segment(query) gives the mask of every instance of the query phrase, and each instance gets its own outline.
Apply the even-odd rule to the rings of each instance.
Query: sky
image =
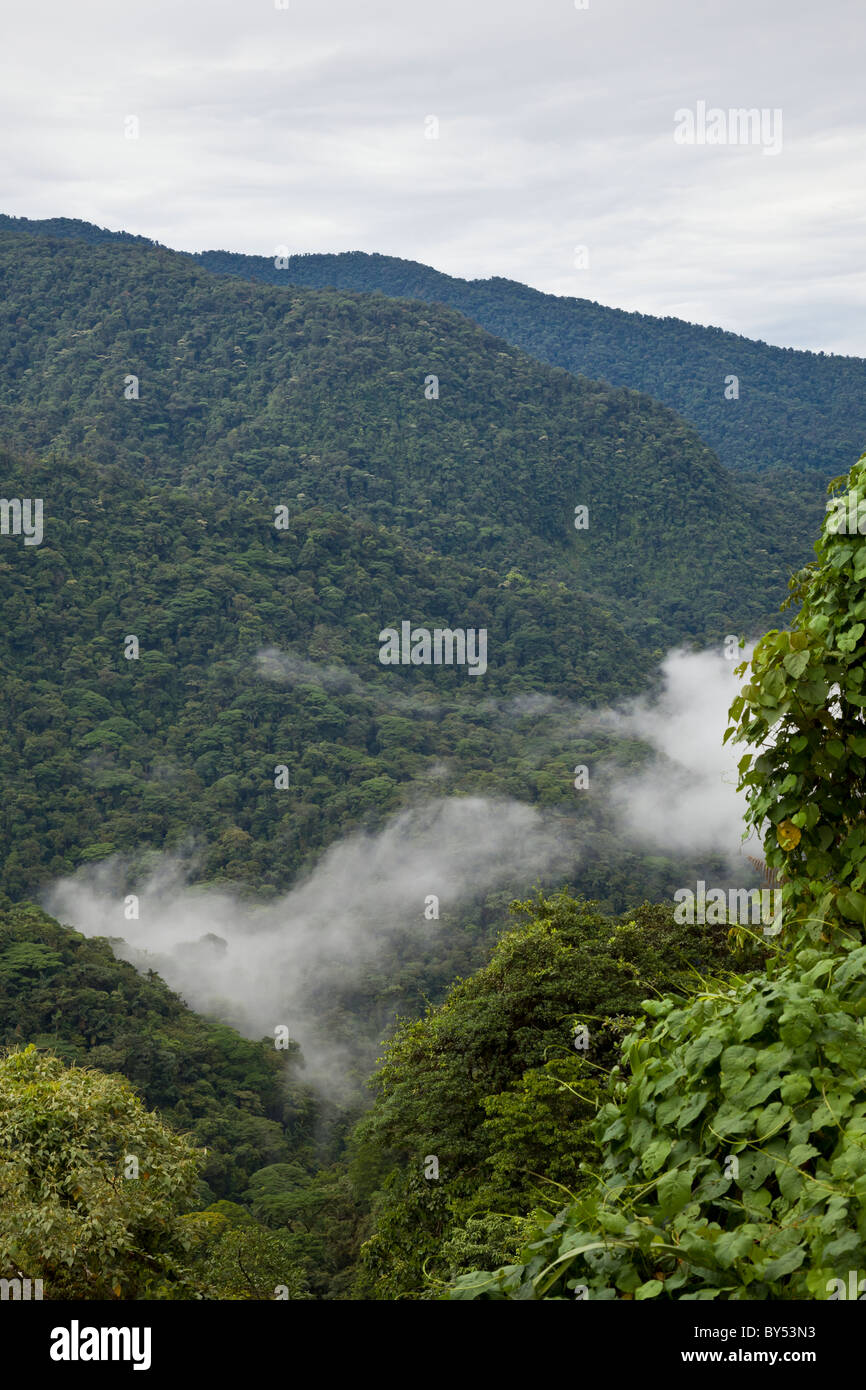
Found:
[[[133,7],[102,0],[17,6],[6,0],[0,27],[0,211],[27,217],[76,217],[190,251],[219,248],[258,254],[360,250],[402,256],[464,278],[506,276],[545,291],[726,328],[776,344],[866,356],[866,100],[862,80],[866,7],[854,0],[474,0],[142,0]],[[728,113],[744,107],[764,113],[764,129],[740,131]]]

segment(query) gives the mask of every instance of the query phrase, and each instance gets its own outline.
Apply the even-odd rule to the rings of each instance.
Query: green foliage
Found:
[[[190,1011],[152,972],[145,976],[114,956],[107,941],[84,937],[58,925],[36,908],[18,905],[0,912],[0,1044],[30,1040],[28,1051],[52,1067],[87,1062],[88,1072],[76,1068],[71,1074],[98,1092],[98,1071],[119,1088],[121,1071],[143,1097],[130,1106],[159,1108],[160,1120],[144,1111],[146,1122],[184,1133],[184,1144],[197,1144],[195,1174],[183,1207],[195,1206],[221,1193],[225,1196],[173,1227],[179,1265],[163,1279],[129,1286],[125,1267],[120,1297],[293,1298],[346,1296],[364,1227],[364,1215],[346,1171],[337,1164],[315,1170],[340,1133],[329,1135],[330,1112],[296,1077],[297,1047],[277,1052],[271,1041],[253,1042]],[[107,1150],[115,1140],[97,1131],[103,1110],[94,1112],[90,1135]],[[31,1269],[22,1256],[34,1248],[27,1245],[19,1262],[27,1277],[45,1277],[42,1264]],[[87,1283],[77,1283],[74,1297],[100,1297]],[[240,1224],[244,1233],[226,1234]],[[150,1277],[146,1261],[140,1278]]]
[[[342,1164],[334,1164],[310,1175],[297,1164],[278,1164],[263,1168],[252,1175],[249,1188],[244,1195],[245,1210],[264,1228],[279,1234],[283,1265],[293,1264],[304,1271],[304,1286],[316,1298],[340,1298],[348,1295],[361,1237],[366,1225],[357,1192]]]
[[[748,680],[730,712],[734,722],[727,733],[759,751],[745,754],[740,763],[741,781],[748,798],[747,824],[763,836],[767,863],[784,878],[786,940],[795,934],[812,941],[866,928],[866,819],[863,808],[866,791],[866,669],[863,662],[863,639],[866,628],[866,537],[856,529],[857,511],[866,494],[866,454],[847,476],[847,488],[829,507],[816,549],[817,560],[796,576],[791,585],[792,597],[800,606],[790,632],[771,631],[757,643]],[[848,510],[856,523],[853,533],[847,531]],[[839,530],[839,505],[847,529]]]
[[[520,1238],[528,1213],[540,1203],[555,1207],[557,1197],[584,1184],[580,1166],[600,1157],[590,1127],[622,1037],[646,993],[670,988],[727,957],[723,931],[711,927],[677,926],[669,910],[645,906],[625,920],[613,920],[562,893],[514,906],[531,920],[499,941],[487,966],[453,987],[442,1005],[399,1030],[374,1081],[377,1102],[356,1128],[351,1144],[358,1190],[364,1191],[363,1165],[375,1229],[365,1245],[358,1289],[370,1298],[415,1297],[454,1271],[455,1251],[501,1238],[500,1257]],[[588,1049],[574,1050],[576,1024],[588,1026]],[[438,1158],[439,1179],[424,1177],[427,1156]]]
[[[858,528],[844,536],[829,522],[816,546],[817,562],[791,584],[802,605],[791,633],[772,632],[759,643],[751,661],[751,679],[732,706],[729,734],[761,750],[739,764],[748,799],[747,824],[763,836],[768,864],[783,875],[785,923],[763,973],[712,977],[684,1003],[671,996],[644,1004],[654,1026],[640,1022],[623,1047],[627,1079],[614,1080],[614,1096],[600,1113],[595,1132],[605,1158],[594,1185],[541,1229],[508,1267],[458,1277],[452,1298],[798,1299],[826,1297],[866,1268],[866,1006],[863,871],[863,669],[858,647],[866,614],[864,547]],[[862,459],[846,480],[855,518],[865,475]]]
[[[483,1098],[486,1117],[481,1130],[487,1153],[488,1181],[484,1186],[484,1195],[489,1202],[495,1193],[519,1199],[527,1189],[527,1179],[535,1178],[550,1200],[550,1183],[565,1190],[582,1184],[580,1162],[596,1152],[592,1128],[599,1092],[597,1065],[578,1055],[558,1057],[526,1071],[513,1088]]]
[[[298,1163],[270,1165],[260,1169],[252,1175],[245,1199],[254,1217],[265,1224],[276,1227],[287,1225],[306,1209],[305,1203],[306,1191],[314,1180]]]
[[[137,1299],[190,1297],[194,1290],[179,1212],[192,1201],[204,1154],[146,1110],[126,1080],[87,1069],[65,1067],[58,1058],[41,1055],[31,1046],[0,1057],[0,1270],[5,1278],[43,1279],[45,1299]],[[129,1155],[139,1159],[138,1176],[125,1176]]]
[[[244,1209],[224,1201],[185,1218],[186,1232],[195,1257],[197,1274],[203,1282],[209,1299],[228,1300],[305,1300],[311,1298],[304,1265],[298,1263],[290,1239],[255,1222]]]
[[[833,1280],[866,1268],[866,1054],[862,1022],[866,1009],[866,947],[852,947],[838,958],[809,947],[769,974],[713,979],[687,1003],[667,998],[644,1005],[656,1022],[648,1031],[642,1020],[622,1049],[629,1080],[615,1083],[616,1097],[600,1112],[596,1135],[606,1154],[597,1186],[534,1235],[512,1268],[458,1277],[451,1297],[569,1298],[582,1289],[589,1298],[768,1299],[825,1298]]]

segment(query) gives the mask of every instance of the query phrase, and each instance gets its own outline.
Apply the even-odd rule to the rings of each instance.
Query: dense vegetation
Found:
[[[3,536],[0,644],[8,718],[2,731],[4,891],[18,897],[88,858],[197,838],[202,874],[274,890],[345,830],[398,809],[434,774],[444,794],[474,789],[564,808],[573,804],[571,737],[508,704],[533,691],[588,706],[639,691],[668,640],[721,637],[759,624],[794,545],[776,504],[751,505],[682,421],[644,398],[575,380],[537,365],[451,313],[367,297],[262,289],[208,276],[184,257],[144,244],[92,245],[11,231],[1,235],[0,420],[22,451],[2,458],[4,496],[44,498],[45,534],[40,546]],[[488,629],[488,671],[476,679],[455,668],[384,668],[378,663],[379,630],[402,622]],[[427,369],[441,372],[441,399],[424,399]],[[575,498],[589,507],[589,530],[573,529]],[[275,766],[288,767],[292,792],[274,793]],[[124,399],[126,374],[139,375],[140,399]],[[609,883],[598,874],[586,888],[609,900]],[[125,659],[129,634],[141,643],[138,660]],[[273,525],[278,506],[289,508],[288,530]]]
[[[825,480],[845,466],[866,440],[866,364],[862,359],[780,348],[717,328],[610,308],[589,300],[549,295],[500,277],[473,281],[456,279],[414,262],[362,253],[292,255],[285,270],[276,267],[274,259],[208,250],[196,258],[211,271],[270,283],[373,292],[448,305],[539,360],[580,375],[647,393],[690,420],[728,468],[774,473],[774,483],[801,492],[810,472]],[[726,397],[731,376],[737,377],[737,398]]]
[[[235,1199],[245,1191],[253,1171],[272,1163],[300,1161],[310,1168],[317,1158],[313,1099],[299,1078],[297,1045],[278,1051],[272,1043],[247,1041],[225,1025],[196,1016],[155,974],[143,975],[115,956],[108,941],[83,936],[59,925],[34,907],[7,907],[0,915],[0,1044],[33,1044],[68,1062],[126,1076],[147,1106],[209,1153],[201,1175],[203,1197]]]
[[[805,472],[825,479],[845,469],[866,443],[866,364],[860,359],[774,347],[722,329],[614,309],[586,299],[553,296],[503,278],[466,281],[401,258],[361,253],[291,255],[278,267],[275,256],[252,256],[215,250],[200,253],[195,259],[213,273],[278,285],[372,293],[448,306],[537,359],[576,374],[646,393],[688,419],[729,468],[777,473],[773,484],[802,497]],[[106,231],[73,219],[28,220],[0,217],[0,226],[78,239],[94,244],[110,241],[146,244],[146,239]],[[738,376],[739,399],[725,398],[726,377]]]
[[[764,627],[790,567],[803,561],[808,501],[728,474],[690,425],[655,400],[538,363],[450,308],[361,293],[250,284],[245,267],[195,259],[71,222],[39,226],[0,222],[2,497],[44,499],[44,538],[0,537],[0,665],[3,686],[0,951],[0,1269],[46,1280],[48,1298],[372,1298],[596,1296],[794,1296],[861,1249],[854,1219],[864,1118],[860,933],[866,905],[861,799],[866,753],[858,647],[866,617],[861,537],[824,532],[817,567],[798,575],[793,629],[763,639],[735,716],[738,736],[758,751],[740,765],[771,870],[784,875],[792,927],[780,946],[721,929],[677,925],[662,899],[701,868],[625,852],[603,796],[574,797],[575,728],[582,760],[638,765],[646,750],[615,734],[581,729],[578,712],[643,691],[665,646]],[[324,1020],[343,1039],[358,1020],[387,1040],[366,1115],[359,1100],[340,1109],[304,1082],[303,1057],[194,1014],[161,980],[29,905],[55,877],[118,855],[134,880],[158,850],[193,851],[197,878],[267,899],[296,882],[337,838],[431,796],[482,793],[545,807],[581,846],[581,895],[546,890],[516,908],[527,921],[506,931],[506,892],[480,893],[425,941],[401,939],[384,962],[347,963]],[[378,633],[407,619],[416,625],[488,629],[488,670],[381,666]],[[589,528],[574,529],[575,506],[589,507]]]
[[[590,1190],[531,1236],[521,1254],[505,1268],[458,1277],[452,1296],[466,1298],[790,1299],[856,1297],[866,1270],[866,1144],[866,1037],[866,965],[862,779],[866,746],[861,640],[866,614],[866,540],[827,521],[816,549],[818,559],[792,581],[792,595],[802,603],[790,632],[769,632],[756,647],[742,694],[733,702],[731,734],[758,751],[741,759],[741,782],[750,795],[747,822],[763,835],[769,865],[782,873],[785,926],[761,971],[736,975],[711,971],[686,1000],[670,996],[644,1003],[645,1014],[623,1046],[624,1073],[611,1072],[611,1095],[599,1112],[594,1133],[605,1157]],[[845,499],[855,517],[866,482],[866,457],[849,474]]]
[[[0,560],[4,596],[0,634],[7,719],[1,735],[6,788],[2,808],[5,890],[15,896],[79,862],[144,844],[178,846],[195,833],[204,847],[204,875],[268,885],[289,883],[306,857],[355,822],[396,809],[430,768],[449,760],[444,792],[479,786],[538,801],[552,780],[544,767],[519,758],[520,720],[504,720],[488,695],[491,681],[504,701],[548,683],[565,698],[588,701],[641,688],[642,664],[637,645],[584,598],[543,580],[503,586],[497,574],[454,558],[446,569],[401,539],[363,519],[313,508],[294,516],[290,533],[275,530],[265,505],[199,489],[193,493],[127,476],[116,466],[4,457],[1,465],[8,494],[46,497],[46,535],[38,548],[4,537]],[[454,614],[491,632],[488,674],[474,682],[461,668],[383,668],[378,661],[378,631],[404,615],[449,626]],[[569,800],[571,748],[551,750],[555,793],[564,806]],[[282,795],[273,786],[276,765],[288,766],[291,790]],[[291,658],[284,677],[278,656],[272,669],[260,657],[270,648]],[[139,638],[139,659],[127,659],[125,638]],[[614,681],[616,660],[627,666]]]
[[[41,1055],[31,1046],[0,1058],[0,1262],[4,1277],[43,1281],[48,1298],[168,1298],[192,1295],[183,1260],[183,1243],[179,1211],[194,1193],[199,1155],[188,1142],[147,1111],[126,1081],[90,1070],[66,1069],[57,1057]]]
[[[343,292],[287,291],[209,275],[184,255],[122,242],[105,245],[1,231],[0,420],[5,439],[100,466],[115,465],[148,481],[193,487],[215,486],[232,498],[259,501],[264,527],[281,504],[293,515],[313,505],[395,530],[436,565],[461,559],[490,569],[499,584],[547,581],[590,596],[651,654],[684,637],[716,642],[729,631],[759,631],[781,601],[791,564],[805,558],[810,524],[804,504],[757,490],[727,473],[689,425],[648,398],[543,366],[448,309]],[[356,615],[337,584],[331,600],[343,625]],[[425,380],[439,378],[439,399],[425,397]],[[587,529],[575,529],[576,507],[588,507]],[[129,376],[138,378],[139,399],[124,398]],[[557,673],[546,669],[538,674],[550,684]],[[112,493],[119,516],[123,494]],[[493,630],[491,645],[508,635]]]
[[[27,1092],[24,1114],[13,1089],[5,1098],[11,1135],[34,1123],[44,1086],[59,1087],[79,1111],[81,1159],[71,1167],[58,1159],[37,1188],[21,1173],[16,1222],[0,1229],[0,1263],[47,1281],[47,1296],[272,1298],[280,1285],[293,1297],[427,1298],[482,1258],[501,1258],[515,1252],[528,1225],[562,1188],[581,1184],[581,1163],[598,1155],[590,1123],[604,1074],[645,993],[685,986],[690,976],[727,958],[723,930],[675,925],[670,908],[646,907],[618,920],[561,893],[514,906],[525,922],[502,937],[482,971],[459,983],[420,1022],[404,1021],[376,1076],[374,1109],[353,1128],[343,1158],[333,1162],[334,1122],[323,1102],[304,1088],[296,1049],[277,1053],[271,1041],[251,1042],[190,1012],[152,973],[145,977],[114,957],[107,941],[83,938],[31,907],[9,907],[0,916],[0,1044],[30,1049],[0,1062]],[[152,1263],[139,1268],[106,1244],[114,1220],[135,1243],[141,1187],[118,1178],[130,1153],[155,1172],[153,1133],[159,1135],[162,1204]],[[84,1221],[90,1242],[61,1275],[53,1245],[41,1254],[15,1232],[41,1229],[48,1209],[59,1242]],[[106,1128],[104,1094],[121,1096],[136,1124]],[[107,1183],[118,1211],[108,1216],[102,1186]],[[63,1109],[50,1143],[62,1149]]]
[[[428,1295],[457,1270],[488,1256],[513,1254],[524,1240],[529,1212],[556,1206],[562,1192],[583,1185],[582,1166],[599,1158],[590,1123],[603,1081],[644,995],[683,986],[692,975],[728,959],[725,931],[717,927],[676,926],[669,908],[644,906],[621,920],[604,916],[593,906],[563,893],[514,905],[524,923],[501,937],[487,966],[452,988],[443,1004],[398,1031],[374,1080],[376,1103],[352,1134],[352,1172],[362,1194],[375,1174],[375,1233],[364,1246],[358,1288],[376,1299]],[[437,1159],[435,1177],[427,1171],[430,1157]]]
[[[348,1121],[303,1083],[303,1063],[295,1043],[277,1051],[272,1038],[254,1042],[192,1012],[152,971],[144,975],[114,956],[110,943],[63,928],[35,907],[18,905],[0,910],[0,1047],[10,1049],[0,1066],[0,1277],[42,1278],[46,1297],[273,1298],[278,1285],[294,1297],[335,1296],[345,1284],[362,1235],[364,1216],[342,1171],[329,1158]],[[50,1131],[39,1120],[46,1111],[53,1117]]]

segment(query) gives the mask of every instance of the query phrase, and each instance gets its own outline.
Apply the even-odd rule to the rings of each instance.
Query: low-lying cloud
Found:
[[[655,756],[638,772],[617,774],[607,791],[624,839],[632,846],[646,846],[678,853],[716,853],[742,865],[745,797],[737,791],[737,764],[744,750],[733,742],[722,744],[728,722],[728,709],[740,686],[732,674],[744,656],[728,661],[720,651],[689,652],[675,649],[662,662],[660,691],[593,717],[587,725],[641,740],[652,748]]]
[[[259,675],[266,679],[291,685],[314,686],[340,693],[349,692],[358,693],[365,689],[364,683],[350,668],[333,663],[327,664],[314,662],[297,654],[272,647],[260,649],[256,656],[256,665]]]
[[[326,851],[313,869],[284,895],[262,902],[236,890],[192,883],[196,865],[177,857],[162,856],[146,881],[133,886],[139,900],[139,919],[126,921],[127,865],[115,858],[56,883],[46,900],[47,910],[85,934],[124,939],[115,949],[141,969],[154,969],[198,1011],[219,1017],[250,1037],[272,1036],[281,1024],[303,1046],[309,1080],[337,1102],[356,1097],[359,1079],[372,1069],[382,1029],[359,1021],[369,1013],[371,977],[389,981],[389,955],[422,966],[435,935],[464,918],[471,904],[497,888],[524,895],[537,883],[580,882],[579,863],[591,857],[597,834],[609,847],[611,831],[625,853],[645,850],[692,858],[727,859],[740,878],[747,871],[742,843],[744,800],[736,790],[739,749],[721,742],[737,687],[731,662],[719,652],[674,651],[665,658],[654,693],[605,711],[589,713],[542,694],[497,703],[503,721],[531,717],[531,739],[572,748],[577,762],[583,735],[607,733],[644,743],[652,753],[638,769],[628,770],[611,754],[590,769],[590,791],[579,792],[581,817],[546,811],[513,800],[468,796],[439,797],[398,813],[378,833],[355,832]],[[347,690],[357,678],[346,668],[326,668],[273,650],[259,658],[264,677]],[[424,912],[432,897],[438,898],[439,919]]]
[[[377,834],[356,833],[329,849],[304,880],[276,900],[258,904],[228,890],[190,884],[188,864],[165,856],[145,883],[134,888],[139,900],[139,920],[124,920],[124,897],[129,891],[120,861],[111,860],[56,883],[46,900],[47,911],[87,935],[122,937],[128,946],[116,950],[142,969],[154,969],[198,1011],[219,1016],[252,1038],[270,1035],[283,1024],[304,1049],[308,1079],[339,1100],[352,1095],[351,1077],[371,1069],[379,1036],[358,1036],[358,1021],[347,1038],[324,1022],[336,1003],[361,981],[366,967],[387,964],[387,951],[416,938],[418,958],[447,916],[494,888],[524,890],[541,877],[561,876],[575,866],[576,846],[563,820],[517,802],[457,796],[399,813]],[[425,902],[436,895],[442,918],[425,917]]]

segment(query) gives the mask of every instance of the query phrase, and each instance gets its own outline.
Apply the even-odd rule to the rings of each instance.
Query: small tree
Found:
[[[38,1053],[33,1045],[0,1057],[0,1277],[42,1279],[45,1299],[142,1299],[192,1296],[178,1210],[193,1197],[204,1155],[147,1110],[125,1078],[65,1065],[56,1057]]]
[[[224,1200],[185,1218],[185,1223],[193,1239],[196,1257],[209,1298],[221,1300],[304,1300],[313,1297],[309,1290],[304,1261],[298,1258],[297,1239],[285,1231],[269,1230],[251,1217],[245,1209]]]

